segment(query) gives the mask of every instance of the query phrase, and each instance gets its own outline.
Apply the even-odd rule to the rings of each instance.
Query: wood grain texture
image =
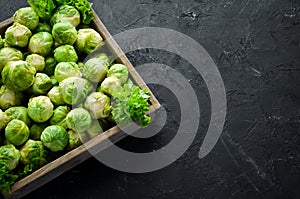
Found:
[[[121,132],[119,128],[115,126],[73,150],[67,153],[36,171],[15,183],[11,188],[12,194],[2,194],[7,199],[15,199],[20,198],[25,195],[36,189],[55,178],[89,158],[91,154],[96,154],[100,152],[114,143],[122,139],[128,135],[122,132]],[[151,107],[150,112],[157,110],[160,106],[160,104],[142,79],[134,68],[133,66],[121,49],[114,40],[102,22],[97,16],[93,9],[95,18],[92,22],[93,28],[101,34],[106,43],[107,47],[112,54],[119,55],[116,62],[122,63],[128,67],[129,73],[135,82],[142,88],[146,88],[151,94]],[[0,23],[0,33],[3,34],[8,26],[10,26],[13,22],[11,18]]]

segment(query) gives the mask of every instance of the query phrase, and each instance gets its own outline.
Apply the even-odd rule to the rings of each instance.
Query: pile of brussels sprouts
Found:
[[[86,62],[82,63],[83,59],[88,55],[104,45],[103,39],[99,33],[87,25],[82,26],[80,13],[75,7],[68,5],[61,5],[55,9],[49,22],[43,22],[35,10],[31,7],[27,7],[17,10],[13,16],[13,23],[0,38],[0,70],[1,74],[0,103],[0,138],[1,142],[0,153],[0,189],[9,194],[11,185],[17,180],[29,174],[63,154],[79,146],[84,142],[94,137],[117,123],[124,124],[131,122],[131,118],[140,122],[141,127],[150,124],[150,117],[145,115],[150,106],[148,102],[150,97],[148,92],[137,87],[128,78],[128,71],[126,66],[113,62],[106,53],[96,53]]]

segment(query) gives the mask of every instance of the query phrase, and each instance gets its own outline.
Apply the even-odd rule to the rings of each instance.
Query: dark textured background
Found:
[[[173,0],[102,0],[94,1],[94,8],[112,35],[128,29],[149,26],[170,28],[188,35],[204,46],[216,63],[221,73],[227,90],[228,112],[225,127],[221,138],[211,153],[204,159],[198,159],[197,154],[208,126],[210,114],[210,101],[206,87],[202,79],[184,59],[166,52],[155,50],[142,50],[127,54],[134,65],[150,62],[164,63],[178,69],[190,81],[197,93],[202,113],[199,131],[191,147],[180,159],[162,170],[145,174],[129,174],[110,169],[92,158],[28,195],[27,199],[39,198],[60,199],[70,198],[77,199],[108,198],[221,198],[300,198],[300,137],[299,133],[300,121],[300,14],[300,2],[296,0],[189,0],[185,1]],[[138,151],[148,151],[159,148],[172,139],[179,123],[177,115],[178,104],[172,97],[171,92],[163,88],[151,86],[155,94],[168,111],[168,124],[160,134],[144,141],[129,138],[121,142],[118,146]],[[26,0],[8,1],[0,0],[0,21],[10,17],[16,9],[26,5]]]

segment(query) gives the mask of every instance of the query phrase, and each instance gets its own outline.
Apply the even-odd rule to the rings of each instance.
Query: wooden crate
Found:
[[[116,142],[126,137],[128,135],[122,132],[121,132],[119,128],[115,126],[85,143],[85,144],[80,146],[49,163],[38,170],[29,175],[15,183],[11,188],[12,194],[2,194],[7,199],[11,199],[20,198],[50,181],[89,158],[91,155],[90,150],[92,150],[94,154],[98,153],[110,146],[111,144]],[[113,38],[97,15],[93,9],[95,18],[92,22],[92,27],[101,34],[103,38],[106,42],[106,45],[110,52],[114,53],[121,56],[118,56],[117,62],[126,65],[132,78],[136,84],[142,88],[146,88],[150,92],[151,96],[150,100],[151,102],[151,106],[150,113],[160,108],[160,104],[139,75],[131,63],[118,45]],[[12,18],[10,18],[0,23],[0,34],[3,35],[4,31],[13,23]],[[109,137],[110,142],[106,141]]]

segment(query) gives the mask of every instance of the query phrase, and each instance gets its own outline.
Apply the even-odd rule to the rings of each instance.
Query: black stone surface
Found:
[[[178,160],[162,170],[144,174],[132,174],[120,172],[109,168],[92,158],[38,189],[24,198],[29,199],[37,198],[60,199],[70,198],[77,199],[108,198],[201,198],[205,199],[216,198],[266,198],[270,199],[283,198],[300,198],[300,92],[300,2],[296,0],[191,0],[187,1],[171,0],[102,0],[94,1],[94,8],[112,35],[132,28],[152,26],[174,29],[191,37],[200,43],[210,54],[220,70],[226,87],[228,102],[227,120],[221,137],[212,152],[203,159],[198,159],[198,152],[208,125],[210,114],[210,99],[203,80],[186,61],[175,55],[165,52],[151,49],[136,51],[127,55],[135,65],[151,62],[164,63],[177,69],[189,80],[197,93],[202,113],[198,134],[189,150]],[[121,142],[119,146],[136,151],[150,151],[167,143],[174,137],[178,123],[177,111],[178,106],[167,89],[150,86],[159,100],[167,108],[169,117],[167,125],[159,135],[145,141],[129,138]],[[10,17],[16,9],[27,5],[26,0],[10,1],[0,0],[0,21]]]

